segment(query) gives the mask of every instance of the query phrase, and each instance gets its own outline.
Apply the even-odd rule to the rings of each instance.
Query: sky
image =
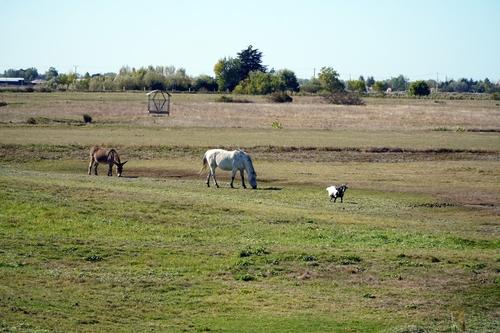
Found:
[[[277,70],[286,68],[294,71],[299,78],[310,78],[324,66],[334,67],[344,79],[372,76],[380,80],[403,74],[412,80],[427,79],[465,78],[500,80],[500,0],[422,0],[416,1],[388,0],[296,0],[206,0],[129,1],[125,0],[0,0],[0,72],[10,68],[36,67],[41,74],[53,65],[59,72],[95,73],[116,72],[123,66],[138,67],[152,65],[173,66],[186,69],[188,75],[195,76],[202,74],[214,75],[213,65],[222,57],[236,57],[237,53],[251,45],[263,53],[263,64]]]

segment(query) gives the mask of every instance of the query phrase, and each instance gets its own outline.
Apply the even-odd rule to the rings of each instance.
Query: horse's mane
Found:
[[[252,169],[249,171],[252,171],[256,176],[256,174],[255,170],[253,166],[253,162],[251,156],[245,152],[241,150],[240,150],[243,154],[244,158],[246,158],[249,163],[249,169]]]

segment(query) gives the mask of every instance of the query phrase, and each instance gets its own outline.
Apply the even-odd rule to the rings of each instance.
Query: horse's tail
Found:
[[[204,154],[203,159],[203,164],[201,169],[199,173],[201,174],[203,173],[207,170],[208,166],[208,161],[206,157],[206,154]]]

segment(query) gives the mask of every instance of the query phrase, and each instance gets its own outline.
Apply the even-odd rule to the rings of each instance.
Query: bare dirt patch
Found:
[[[190,171],[185,169],[181,169],[145,168],[131,168],[127,170],[127,177],[134,177],[165,178],[191,179],[199,179],[203,177],[199,173]]]
[[[257,146],[246,149],[253,152],[257,157],[268,160],[306,161],[325,162],[376,162],[374,163],[424,161],[443,160],[500,160],[500,152],[483,150],[449,149],[444,148],[436,149],[413,149],[393,147],[374,147],[364,148],[346,147],[342,148],[332,147],[299,147]]]
[[[392,147],[371,147],[367,148],[345,147],[307,147],[285,146],[254,146],[250,147],[240,147],[246,151],[250,152],[255,159],[274,161],[337,162],[372,162],[377,163],[446,160],[487,160],[500,161],[500,151],[484,150],[439,148],[435,149],[415,149]],[[76,159],[87,160],[89,147],[80,145],[34,145],[0,144],[0,161],[15,161],[24,162],[36,160],[55,160]],[[117,146],[123,160],[129,159],[144,160],[165,159],[183,157],[202,158],[204,151],[213,147],[173,146]],[[219,147],[231,150],[236,147]]]

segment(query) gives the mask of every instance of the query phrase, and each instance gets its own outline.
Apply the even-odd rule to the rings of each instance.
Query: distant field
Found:
[[[73,93],[25,94],[1,93],[0,98],[9,104],[0,110],[0,330],[8,332],[77,331],[258,332],[462,332],[498,332],[500,328],[500,132],[467,132],[471,129],[500,130],[500,107],[492,101],[453,101],[368,99],[366,106],[347,107],[324,105],[318,98],[298,96],[291,105],[268,104],[264,97],[250,97],[254,104],[216,104],[214,95],[173,95],[172,116],[159,118],[145,114],[145,96],[141,93]],[[252,155],[258,176],[259,190],[229,189],[229,173],[219,172],[220,189],[205,187],[205,175],[199,175],[203,151],[210,147],[243,147]],[[127,162],[123,178],[105,176],[106,165],[99,165],[100,176],[87,176],[88,148],[96,144],[116,147]],[[324,187],[345,182],[350,186],[342,203],[330,203]],[[95,123],[87,126],[81,123],[83,113],[91,114]],[[283,129],[272,129],[271,122],[280,121]],[[37,124],[25,124],[31,116]]]
[[[25,123],[29,117],[44,117],[50,120],[64,121],[81,120],[83,114],[90,114],[96,123],[129,124],[144,126],[183,127],[221,127],[270,128],[274,121],[280,122],[285,129],[380,130],[398,130],[469,129],[473,128],[500,129],[500,102],[491,100],[475,101],[463,101],[449,100],[443,101],[404,99],[387,99],[375,98],[367,99],[367,106],[339,106],[323,104],[320,97],[296,96],[292,104],[278,104],[268,103],[265,97],[243,97],[256,102],[247,104],[229,103],[215,103],[216,95],[176,94],[172,97],[172,113],[170,117],[151,117],[146,111],[146,97],[144,93],[0,93],[0,99],[9,104],[0,109],[0,122]]]

